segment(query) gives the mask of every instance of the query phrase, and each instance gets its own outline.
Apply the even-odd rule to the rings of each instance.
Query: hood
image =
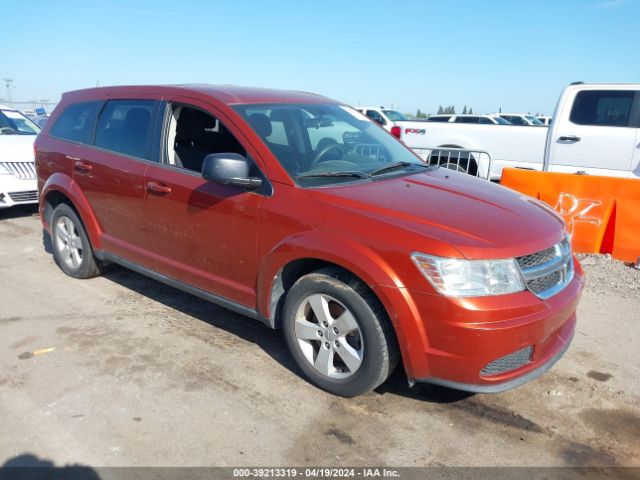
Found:
[[[564,222],[550,208],[537,200],[484,180],[442,168],[430,172],[370,182],[310,190],[310,194],[317,200],[417,234],[428,240],[440,242],[455,248],[465,257],[470,259],[493,258],[506,258],[528,254],[544,249],[560,241],[564,235]],[[428,251],[430,242],[422,241],[415,247],[424,253],[439,254],[434,250]]]
[[[0,162],[34,162],[34,156],[33,145],[37,137],[36,135],[0,135]]]

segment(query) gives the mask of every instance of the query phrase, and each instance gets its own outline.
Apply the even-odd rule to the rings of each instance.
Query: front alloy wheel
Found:
[[[363,359],[364,347],[362,333],[355,318],[348,308],[330,295],[318,293],[308,296],[300,305],[296,313],[295,332],[299,347],[306,360],[321,374],[330,378],[342,379],[350,377],[360,368]]]
[[[305,275],[297,280],[286,293],[282,314],[282,329],[289,351],[306,378],[318,387],[338,395],[350,397],[370,391],[385,381],[398,362],[399,356],[395,335],[388,317],[379,300],[366,285],[350,273],[335,267],[327,267]]]

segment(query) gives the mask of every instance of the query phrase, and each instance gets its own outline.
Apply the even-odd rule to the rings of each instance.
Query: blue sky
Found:
[[[22,0],[2,3],[0,21],[4,47],[0,51],[0,76],[14,79],[13,100],[50,99],[55,101],[63,91],[99,85],[208,82],[305,90],[322,94],[356,105],[392,105],[403,111],[435,111],[439,105],[472,106],[475,112],[506,111],[536,111],[551,114],[561,89],[571,81],[610,82],[640,82],[640,58],[637,33],[640,16],[640,0],[407,0],[231,1],[180,0],[42,1]],[[2,83],[0,98],[8,96]]]

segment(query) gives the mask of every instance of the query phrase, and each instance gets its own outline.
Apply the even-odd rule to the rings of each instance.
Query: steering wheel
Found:
[[[336,150],[340,152],[340,157],[342,157],[345,153],[343,148],[340,144],[336,143],[331,143],[333,144],[328,145],[318,152],[315,156],[311,162],[311,167],[313,167],[320,162],[323,157],[331,150]]]

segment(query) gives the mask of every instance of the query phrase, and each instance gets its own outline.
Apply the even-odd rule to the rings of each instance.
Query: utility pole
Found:
[[[2,79],[5,84],[7,93],[7,103],[12,104],[11,95],[11,88],[13,88],[13,84],[14,80],[10,78],[4,78]]]

